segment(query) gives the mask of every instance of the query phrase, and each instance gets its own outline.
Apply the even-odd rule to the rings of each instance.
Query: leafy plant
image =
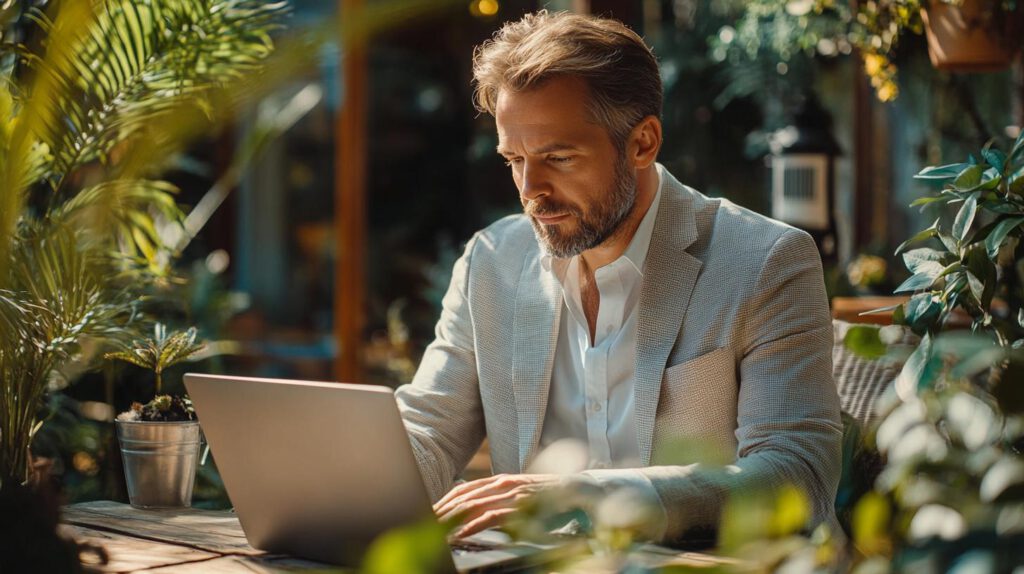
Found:
[[[910,570],[925,564],[943,570],[958,562],[979,560],[994,571],[1004,570],[1019,562],[1024,535],[1024,384],[1024,255],[1020,248],[1024,219],[1024,136],[1018,138],[1007,154],[990,145],[966,162],[923,169],[916,178],[941,186],[939,193],[917,199],[912,205],[940,211],[935,222],[897,248],[912,275],[895,291],[913,294],[908,302],[895,308],[894,319],[923,336],[918,347],[909,355],[887,401],[878,406],[882,418],[871,434],[886,463],[873,491],[861,500],[854,514],[854,542],[862,554],[877,565]],[[879,329],[864,326],[844,342],[855,352],[876,354],[884,345]],[[907,247],[927,241],[929,246],[905,251]],[[969,321],[972,332],[958,329]]]
[[[160,396],[162,388],[162,374],[168,368],[176,364],[195,358],[197,354],[204,350],[205,346],[200,343],[196,343],[197,331],[194,327],[186,330],[168,333],[165,325],[159,322],[155,324],[153,337],[134,341],[119,351],[107,353],[104,358],[124,361],[146,369],[152,370],[155,375],[155,394]]]
[[[270,36],[287,10],[284,4],[245,0],[91,0],[38,6],[6,2],[0,15],[5,43],[0,58],[0,270],[0,414],[0,479],[25,480],[32,437],[41,424],[36,417],[44,393],[72,361],[95,364],[97,341],[124,341],[140,317],[139,294],[152,283],[167,280],[175,250],[167,231],[180,227],[184,216],[174,200],[175,186],[152,178],[181,146],[182,133],[166,127],[172,120],[188,123],[187,109],[212,118],[214,88],[254,73],[273,48]],[[18,44],[18,37],[37,41]]]
[[[905,323],[921,335],[933,335],[945,326],[958,310],[971,319],[971,329],[991,335],[1000,346],[1019,348],[1024,344],[1024,254],[1020,247],[1024,229],[1024,139],[1022,134],[1007,154],[993,147],[982,149],[979,160],[972,156],[967,162],[926,168],[917,175],[917,179],[942,186],[941,192],[915,200],[911,205],[940,210],[940,215],[930,227],[916,234],[897,248],[912,275],[896,289],[896,293],[914,293],[909,301],[897,310],[896,320]],[[905,251],[909,246],[928,240],[931,246]]]

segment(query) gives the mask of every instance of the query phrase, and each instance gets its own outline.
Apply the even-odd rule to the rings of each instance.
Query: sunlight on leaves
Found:
[[[994,502],[1007,495],[1013,495],[1020,497],[1024,492],[1024,460],[1014,456],[1005,456],[993,465],[984,476],[980,485],[979,492],[982,502]]]
[[[921,541],[933,538],[939,538],[945,540],[954,540],[960,538],[966,533],[967,527],[966,522],[962,514],[956,510],[940,504],[931,504],[920,508],[915,514],[910,524],[908,533],[911,540]]]
[[[780,539],[799,532],[807,526],[810,515],[810,503],[806,493],[790,484],[775,492],[745,493],[732,496],[726,503],[719,532],[719,546],[728,553],[736,552],[748,543],[765,539]]]
[[[961,439],[966,447],[971,450],[977,450],[997,436],[1001,426],[1001,421],[991,406],[977,397],[962,391],[950,399],[947,409],[948,428],[950,432]]]
[[[875,492],[869,492],[859,501],[854,510],[852,527],[855,546],[866,555],[886,554],[890,551],[892,543],[889,534],[891,511],[888,500],[882,495]]]
[[[452,570],[449,546],[446,541],[446,528],[432,516],[412,525],[393,529],[379,536],[370,546],[359,571],[364,574],[391,574],[400,572],[407,574],[429,574]]]
[[[853,325],[848,330],[843,340],[844,346],[859,357],[870,360],[874,360],[884,357],[887,352],[887,348],[880,338],[880,328],[868,325]]]

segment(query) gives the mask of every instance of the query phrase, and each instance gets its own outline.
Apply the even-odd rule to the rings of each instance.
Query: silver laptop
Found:
[[[358,566],[371,542],[384,531],[430,518],[434,515],[391,389],[376,386],[198,374],[188,373],[183,378],[228,493],[250,546],[258,549],[347,566]],[[539,545],[506,544],[496,538],[500,533],[490,532],[469,539],[469,546],[453,548],[451,563],[443,565],[444,569],[468,572],[543,562],[557,548]]]

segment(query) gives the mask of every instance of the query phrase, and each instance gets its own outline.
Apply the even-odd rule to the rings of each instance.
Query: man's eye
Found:
[[[567,163],[574,159],[570,156],[551,156],[548,160],[554,163]]]
[[[509,159],[505,159],[505,165],[509,167],[521,163],[522,159],[520,158],[513,158]]]

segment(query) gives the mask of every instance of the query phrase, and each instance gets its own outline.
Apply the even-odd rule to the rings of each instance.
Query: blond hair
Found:
[[[646,116],[660,117],[662,104],[662,88],[657,62],[652,52],[637,34],[617,20],[561,12],[552,14],[542,10],[505,25],[475,50],[473,60],[474,98],[477,109],[494,115],[499,90],[523,91],[536,87],[556,76],[578,77],[584,80],[589,90],[588,110],[595,123],[607,129],[615,145],[622,150],[631,131]]]

